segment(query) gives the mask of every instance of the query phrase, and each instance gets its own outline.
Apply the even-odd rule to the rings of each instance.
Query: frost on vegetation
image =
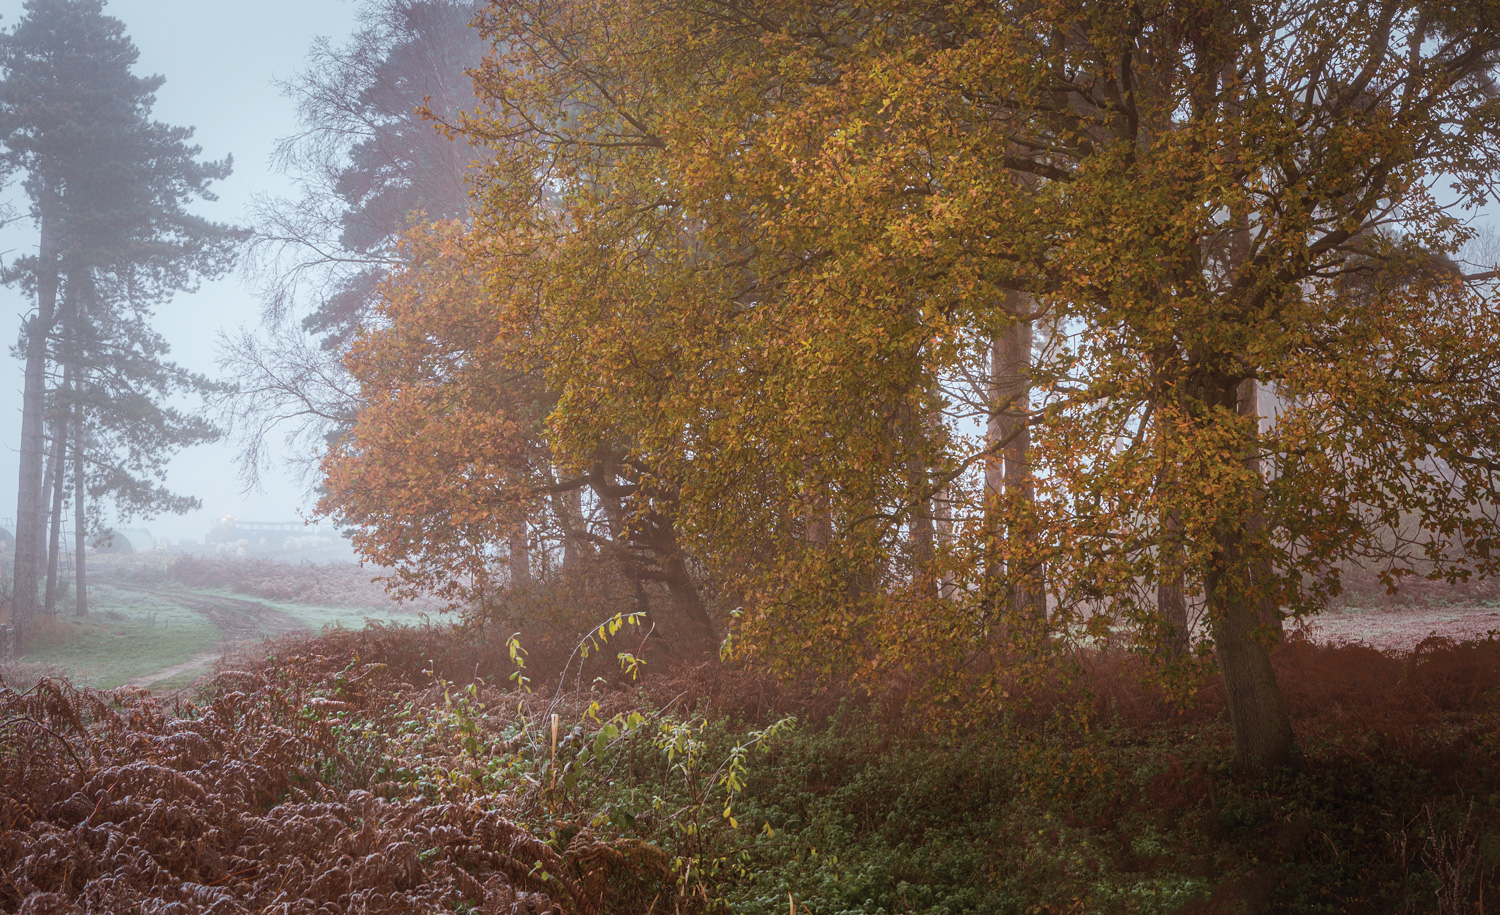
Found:
[[[459,687],[436,668],[434,634],[376,627],[361,633],[332,633],[319,640],[292,638],[269,644],[264,659],[215,675],[197,702],[159,700],[138,689],[100,693],[44,678],[26,692],[0,687],[0,874],[0,910],[116,912],[166,904],[217,915],[271,909],[376,912],[645,912],[654,898],[689,899],[691,874],[712,853],[704,832],[733,827],[733,800],[744,785],[748,752],[777,728],[728,744],[699,718],[684,720],[672,710],[609,712],[602,703],[501,691],[479,679]]]

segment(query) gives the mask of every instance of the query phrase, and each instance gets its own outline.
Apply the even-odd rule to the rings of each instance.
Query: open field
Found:
[[[218,649],[225,641],[224,632],[205,616],[168,599],[100,588],[98,609],[83,619],[60,613],[54,618],[41,617],[34,623],[31,649],[18,660],[59,666],[75,683],[100,688],[117,687],[132,679]]]
[[[1320,642],[1344,642],[1361,644],[1385,651],[1411,651],[1426,638],[1435,637],[1463,640],[1483,639],[1500,633],[1500,605],[1466,605],[1414,606],[1398,608],[1348,608],[1328,611],[1309,621],[1305,629],[1309,637]]]
[[[317,632],[329,627],[361,628],[370,620],[392,623],[419,621],[420,615],[391,601],[379,602],[378,589],[363,594],[365,606],[326,606],[289,599],[262,600],[231,590],[227,581],[218,587],[184,585],[150,563],[105,563],[90,591],[90,614],[80,619],[64,608],[55,617],[41,617],[34,623],[32,645],[18,662],[56,666],[78,685],[105,690],[123,685],[145,686],[159,691],[181,687],[200,677],[227,652],[269,636]],[[296,567],[277,578],[277,595],[296,595],[298,578],[317,577],[316,567]],[[330,577],[350,576],[341,569]]]

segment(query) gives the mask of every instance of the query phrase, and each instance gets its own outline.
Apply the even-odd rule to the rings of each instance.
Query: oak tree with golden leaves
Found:
[[[1500,5],[1411,2],[889,3],[858,6],[804,2],[494,3],[479,20],[495,51],[474,75],[482,109],[457,127],[491,149],[466,254],[485,291],[483,316],[424,294],[411,305],[424,322],[479,320],[481,338],[514,342],[496,365],[529,369],[542,396],[522,436],[505,427],[430,442],[432,518],[474,501],[462,481],[472,455],[538,441],[564,473],[584,473],[604,456],[629,472],[634,515],[669,527],[672,556],[726,606],[739,605],[736,644],[773,665],[843,671],[857,678],[921,677],[929,693],[991,708],[1070,646],[1132,641],[1172,670],[1209,645],[1224,679],[1238,758],[1253,767],[1285,765],[1295,746],[1268,655],[1285,620],[1320,610],[1349,562],[1375,563],[1393,582],[1409,572],[1454,579],[1495,572],[1500,350],[1492,271],[1466,271],[1454,258],[1473,230],[1466,215],[1489,199],[1500,164],[1500,106],[1492,78],[1500,58]],[[329,470],[355,488],[381,461],[350,461],[370,435],[410,436],[453,403],[439,377],[431,401],[373,414]],[[413,375],[363,379],[372,402],[407,391]],[[498,520],[536,496],[519,492],[474,509]]]

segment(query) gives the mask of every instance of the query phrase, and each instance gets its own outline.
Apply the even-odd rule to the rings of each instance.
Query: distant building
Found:
[[[237,544],[245,540],[245,545],[281,549],[287,540],[300,537],[308,531],[303,522],[270,522],[242,521],[231,516],[225,516],[213,524],[206,538],[207,544]]]
[[[114,529],[98,537],[93,543],[97,552],[108,554],[129,555],[142,552],[151,552],[157,544],[149,532],[143,529]]]

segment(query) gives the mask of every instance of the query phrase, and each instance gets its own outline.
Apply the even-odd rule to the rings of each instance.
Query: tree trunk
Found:
[[[936,595],[937,589],[932,567],[936,556],[935,543],[935,530],[931,499],[926,492],[929,485],[927,465],[920,455],[915,455],[908,460],[908,486],[914,501],[910,518],[909,528],[913,591],[917,598],[926,599]]]
[[[1163,523],[1165,537],[1159,548],[1161,554],[1158,559],[1157,609],[1164,625],[1165,647],[1175,655],[1184,655],[1192,645],[1185,590],[1185,579],[1181,565],[1183,561],[1179,518],[1170,514]]]
[[[518,521],[513,528],[508,541],[510,583],[512,587],[525,587],[531,584],[530,555],[527,524],[524,519]]]
[[[812,461],[804,460],[803,471],[806,482],[803,497],[804,505],[804,540],[808,545],[816,547],[827,547],[832,541],[832,519],[831,502],[826,484],[814,477]]]
[[[715,628],[681,554],[674,548],[662,561],[663,577],[675,610],[687,620],[692,628],[694,640],[701,650],[713,655],[718,650],[719,642]]]
[[[954,538],[955,524],[953,513],[952,491],[951,486],[944,486],[935,497],[933,510],[938,542],[942,544],[951,544]],[[945,568],[939,580],[939,596],[945,600],[952,600],[957,593],[958,587],[950,563],[945,563]]]
[[[76,313],[78,305],[70,280],[69,292],[60,315],[64,331],[60,355],[63,366],[63,376],[51,423],[54,437],[45,475],[47,489],[52,497],[48,519],[49,533],[45,595],[45,610],[50,616],[56,612],[64,496],[67,476],[66,466],[67,454],[66,445],[72,421],[74,370],[70,338],[76,334]]]
[[[1295,744],[1289,718],[1271,663],[1268,643],[1272,634],[1263,623],[1269,586],[1270,569],[1256,541],[1265,522],[1257,511],[1244,518],[1226,518],[1216,553],[1204,578],[1216,651],[1223,678],[1237,761],[1244,767],[1270,770],[1289,764]],[[1245,384],[1223,391],[1223,400],[1245,416]],[[1248,430],[1244,458],[1258,466],[1259,424]]]
[[[48,519],[49,530],[47,556],[47,568],[44,604],[45,612],[50,615],[56,613],[56,603],[64,494],[66,482],[66,447],[67,435],[70,424],[67,416],[63,415],[53,422],[54,438],[45,476],[51,496],[51,504]],[[67,392],[71,379],[71,367],[66,367],[64,375],[63,390]]]
[[[49,461],[51,450],[50,445],[45,445],[52,440],[46,433],[46,425],[44,420],[44,440],[42,484],[38,504],[39,518],[34,528],[35,538],[33,552],[39,595],[36,609],[42,609],[41,596],[44,586],[47,555],[48,508],[52,489]]]
[[[1244,599],[1243,582],[1235,579],[1244,577],[1243,557],[1237,543],[1221,555],[1207,577],[1211,619],[1216,651],[1223,678],[1237,761],[1246,768],[1272,770],[1289,764],[1294,743],[1290,722],[1270,660],[1269,649],[1258,632],[1260,628],[1254,604]]]
[[[1185,654],[1190,649],[1191,637],[1183,575],[1177,574],[1168,579],[1157,584],[1157,606],[1166,630],[1166,647],[1173,653],[1179,655]]]
[[[945,572],[940,576],[934,575],[939,541],[947,541],[952,531],[951,507],[948,503],[948,488],[946,484],[938,491],[932,491],[931,471],[923,450],[918,450],[910,459],[908,465],[909,484],[915,501],[910,527],[912,546],[913,572],[917,597],[948,596],[952,588],[951,576]],[[929,380],[930,401],[921,418],[921,435],[917,437],[920,444],[930,440],[935,444],[941,439],[943,429],[942,394],[937,378]]]
[[[602,467],[595,469],[594,489],[599,500],[605,520],[608,539],[607,553],[612,553],[622,578],[631,584],[635,612],[645,614],[647,619],[655,622],[651,612],[650,597],[645,585],[640,564],[632,550],[623,501],[618,495],[611,494],[609,488],[616,482],[613,473],[606,475]]]
[[[1284,641],[1285,634],[1281,612],[1272,585],[1274,570],[1263,551],[1258,551],[1252,570],[1252,580],[1256,587],[1257,596],[1255,610],[1258,625],[1266,630],[1265,635],[1278,644]],[[1254,417],[1256,424],[1255,431],[1257,442],[1260,436],[1259,426],[1261,419],[1259,391],[1254,380],[1247,380],[1241,384],[1237,394],[1237,409],[1241,416]],[[1263,511],[1257,511],[1247,520],[1247,531],[1252,538],[1260,539],[1266,535],[1267,522]],[[1264,471],[1257,447],[1247,458],[1247,464],[1264,479]]]
[[[992,417],[997,443],[1004,449],[1001,482],[1013,508],[1029,507],[1034,501],[1034,484],[1029,458],[1030,369],[1033,343],[1033,324],[1026,316],[1032,307],[1028,296],[1014,295],[1007,302],[1008,311],[1016,317],[991,350]],[[1010,587],[1007,597],[1012,613],[1019,619],[1036,622],[1044,639],[1047,620],[1045,588],[1040,564],[1032,563],[1007,570]],[[1012,544],[1012,553],[1024,553],[1035,544],[1035,532],[1030,530],[1006,532],[1019,541]]]
[[[553,507],[562,533],[563,561],[564,568],[572,568],[586,553],[586,541],[584,537],[585,520],[583,514],[581,492],[575,489],[553,495]]]
[[[1000,594],[1006,577],[1001,548],[1005,534],[1001,508],[1005,489],[1004,427],[1002,387],[1004,356],[1004,336],[999,333],[991,338],[988,356],[989,375],[985,397],[988,408],[985,433],[985,448],[983,466],[984,499],[983,520],[984,575],[981,593],[981,604],[988,616],[1000,617],[1005,611]]]
[[[74,472],[75,552],[75,585],[76,615],[82,617],[88,614],[85,560],[86,556],[87,534],[85,439],[81,406],[76,403],[73,405],[74,421],[73,448]]]
[[[26,628],[36,609],[40,571],[40,550],[43,540],[43,479],[46,445],[43,425],[45,409],[47,340],[55,322],[59,275],[55,218],[45,201],[41,207],[39,253],[37,278],[37,315],[28,321],[16,520],[16,548],[13,578],[13,620],[16,655],[24,651]]]
[[[997,543],[1002,535],[1003,521],[999,514],[1000,501],[1005,491],[1004,417],[1003,374],[1002,367],[1005,361],[1004,335],[996,335],[991,339],[988,356],[989,370],[988,384],[985,399],[989,409],[986,422],[983,470],[985,501],[985,530]]]
[[[1174,654],[1180,656],[1186,654],[1190,647],[1190,632],[1183,576],[1178,574],[1167,580],[1157,584],[1157,606],[1166,628],[1166,648]]]

